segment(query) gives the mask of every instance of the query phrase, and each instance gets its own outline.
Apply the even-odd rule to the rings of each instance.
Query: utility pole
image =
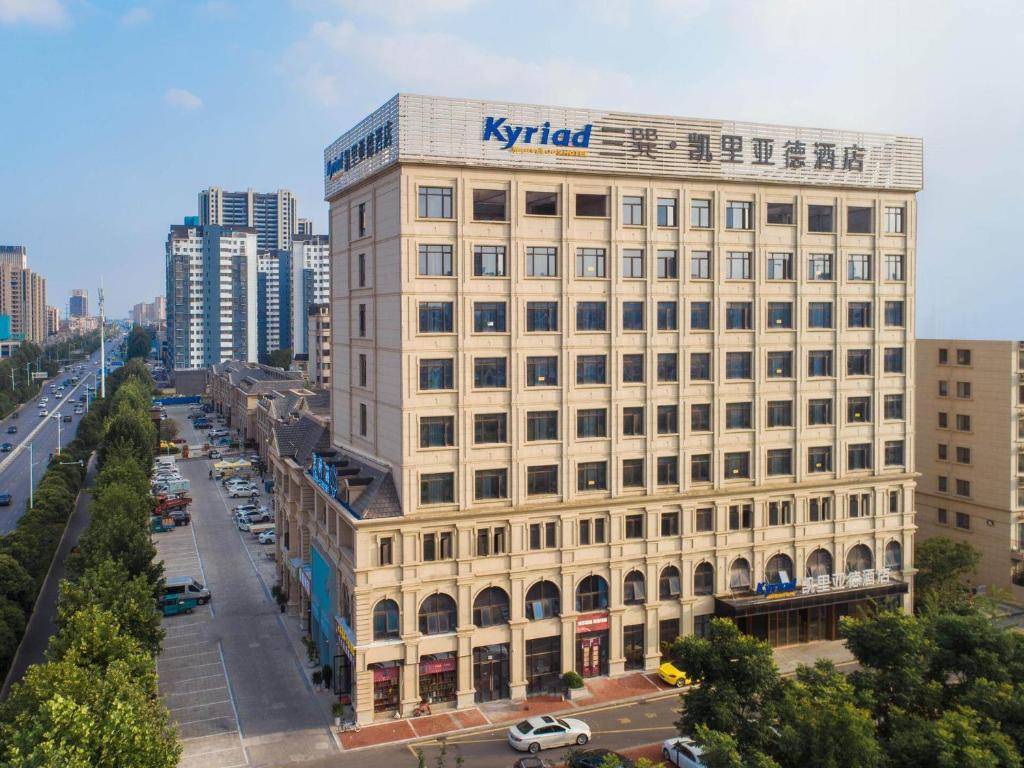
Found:
[[[104,291],[101,278],[101,285],[98,290],[98,295],[100,315],[101,351],[101,369],[100,396],[105,399],[106,392],[105,383],[105,339],[104,316]]]

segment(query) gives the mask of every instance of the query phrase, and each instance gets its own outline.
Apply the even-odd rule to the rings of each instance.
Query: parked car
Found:
[[[10,493],[0,493],[0,506],[9,506],[12,502],[12,497]]]
[[[13,425],[12,425],[7,428],[7,434],[16,434],[18,431],[17,426]]]
[[[186,598],[195,599],[201,605],[209,601],[212,597],[211,593],[202,583],[190,576],[172,576],[166,578],[163,593],[165,595],[175,595]]]
[[[9,452],[13,450],[13,445],[8,442],[4,442],[0,447],[0,452]]]
[[[706,766],[702,759],[703,751],[689,737],[680,738],[676,737],[663,742],[662,755],[669,764],[681,768],[705,768]]]
[[[45,408],[39,411],[39,416],[42,418],[46,418],[49,414],[48,412]]]
[[[276,544],[276,530],[268,530],[260,533],[257,539],[258,543],[262,545]]]
[[[221,452],[216,450],[217,449],[213,449],[208,452],[208,459],[218,459],[222,456]]]
[[[518,751],[528,751],[534,754],[543,749],[574,744],[584,746],[591,738],[591,728],[583,721],[573,718],[558,718],[546,715],[528,718],[508,729],[508,741],[510,746]]]
[[[692,682],[685,673],[670,662],[665,662],[658,668],[658,676],[665,682],[670,685],[680,688],[687,686],[692,685]]]
[[[248,514],[256,511],[260,508],[257,504],[250,503],[234,506],[233,510],[236,515],[241,514]]]
[[[73,420],[73,418],[71,414],[64,414],[63,418],[62,416],[62,421],[66,423],[74,421]]]
[[[622,768],[634,768],[634,762],[621,754],[605,748],[596,748],[592,749],[571,752],[566,768],[599,768],[610,756],[618,761],[618,765]]]
[[[520,758],[513,764],[513,768],[555,768],[555,763],[548,760],[531,755]]]
[[[254,486],[248,487],[248,488],[239,486],[231,489],[229,493],[229,498],[243,498],[258,495],[258,489]]]
[[[191,521],[191,517],[188,511],[183,509],[175,509],[167,513],[175,522],[177,526],[189,525]]]
[[[273,514],[267,509],[264,507],[256,511],[246,515],[250,523],[261,523],[272,522],[274,518]]]

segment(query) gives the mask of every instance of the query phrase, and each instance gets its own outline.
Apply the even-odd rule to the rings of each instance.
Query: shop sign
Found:
[[[452,657],[443,659],[421,661],[420,666],[420,675],[429,675],[455,671],[457,658]]]
[[[776,583],[766,582],[758,582],[756,589],[756,594],[760,596],[772,597],[792,594],[797,591],[797,581],[795,579]]]
[[[310,474],[315,483],[332,498],[336,498],[338,490],[337,476],[337,472],[334,465],[330,464],[319,454],[313,452]]]
[[[576,633],[581,634],[593,632],[606,631],[609,627],[609,615],[606,613],[593,613],[581,615],[577,617],[576,626]]]
[[[553,130],[550,122],[546,121],[540,126],[524,126],[507,123],[508,117],[485,116],[483,128],[483,141],[496,140],[503,144],[502,149],[513,149],[517,143],[522,145],[531,144],[586,148],[589,144],[593,125],[588,123],[578,130],[573,131],[569,128],[557,128]],[[529,151],[522,148],[517,148],[521,151]]]
[[[347,625],[343,618],[335,615],[336,633],[341,643],[342,649],[350,661],[355,662],[355,645],[352,640],[352,631]]]
[[[308,597],[311,593],[311,567],[307,565],[300,568],[299,575],[300,585]]]
[[[802,594],[811,594],[828,592],[846,589],[888,584],[891,582],[890,570],[886,569],[866,569],[847,573],[822,574],[816,577],[810,577],[802,584]]]
[[[397,666],[390,666],[388,667],[377,667],[373,669],[373,677],[374,683],[380,683],[398,681],[399,669]]]

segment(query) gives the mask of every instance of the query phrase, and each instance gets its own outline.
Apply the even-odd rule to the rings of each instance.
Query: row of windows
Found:
[[[432,219],[454,219],[453,187],[419,186],[418,191],[418,217]],[[473,221],[504,222],[509,220],[508,192],[497,189],[473,189]],[[525,214],[533,216],[560,216],[559,194],[555,192],[526,191],[524,201]],[[726,201],[724,211],[725,229],[750,230],[754,228],[754,203],[747,201]],[[609,216],[609,194],[575,193],[574,216],[604,218]],[[836,231],[836,207],[831,205],[809,204],[806,210],[807,232],[831,233]],[[875,232],[874,206],[847,205],[846,210],[846,232],[853,234],[871,234]],[[640,195],[624,195],[621,199],[622,225],[627,226],[645,226],[647,219],[645,198]],[[773,225],[791,226],[796,224],[796,209],[794,203],[768,202],[765,209],[766,223]],[[711,198],[690,199],[690,228],[711,228],[713,224],[713,204]],[[656,201],[656,225],[660,227],[675,227],[679,226],[678,201],[675,197],[658,197]],[[885,206],[883,214],[884,232],[888,234],[905,234],[905,206]]]
[[[455,446],[455,415],[434,415],[420,417],[420,448],[443,448]],[[508,443],[508,414],[504,412],[474,414],[474,445],[503,444]],[[560,440],[559,413],[556,409],[526,412],[526,442]],[[608,408],[583,408],[577,410],[575,437],[579,439],[608,438]],[[747,430],[753,428],[753,402],[746,401],[725,403],[725,430]],[[766,406],[766,427],[793,427],[793,400],[768,400]],[[625,406],[622,410],[622,436],[643,436],[646,432],[645,406]],[[833,398],[809,399],[806,425],[834,425]],[[850,424],[872,423],[872,398],[868,396],[847,397],[846,421]],[[679,434],[679,405],[656,405],[656,427],[658,435]],[[690,432],[697,433],[712,431],[712,405],[708,403],[690,404]],[[884,395],[884,419],[899,420],[904,418],[904,398],[902,394]],[[970,449],[957,447],[957,461],[970,464]],[[939,445],[939,459],[946,459],[946,445]]]
[[[476,357],[473,361],[473,387],[479,389],[508,387],[507,357]],[[420,390],[454,390],[453,358],[420,360]],[[555,387],[560,385],[558,356],[527,357],[526,387]],[[608,356],[603,354],[576,356],[576,385],[608,385]],[[730,380],[753,380],[753,352],[725,352],[725,379]],[[790,379],[794,377],[793,353],[789,351],[766,352],[766,378]],[[621,358],[621,383],[645,383],[645,353],[626,353]],[[833,350],[813,350],[808,352],[807,377],[834,377]],[[872,376],[872,349],[849,349],[847,353],[846,376]],[[656,353],[656,381],[663,383],[681,382],[677,353]],[[711,352],[695,352],[690,354],[690,382],[713,382]],[[883,372],[887,374],[901,374],[905,372],[904,348],[884,348],[883,359]],[[945,426],[942,417],[940,413],[940,427]]]
[[[971,497],[971,481],[962,479],[955,479],[954,491],[955,495],[967,498]],[[937,492],[945,494],[950,493],[949,486],[949,476],[941,475],[937,477]]]
[[[955,446],[955,459],[956,463],[970,465],[972,460],[972,453],[970,447],[959,446]],[[949,461],[949,455],[948,444],[937,444],[937,456],[940,461]],[[1018,472],[1024,471],[1024,453],[1021,453],[1018,458]]]
[[[453,471],[420,475],[420,505],[455,503],[455,477]],[[474,501],[508,499],[508,468],[494,468],[474,471]],[[579,462],[576,472],[576,490],[580,492],[593,491],[607,491],[609,487],[608,460]],[[527,467],[527,496],[559,493],[558,464]],[[751,451],[725,452],[722,461],[722,479],[751,479]],[[789,448],[767,450],[765,465],[767,476],[785,476],[793,474],[793,450]],[[873,449],[870,443],[847,445],[847,471],[871,470],[873,466]],[[807,449],[807,473],[833,472],[833,446],[816,446]],[[661,486],[676,486],[680,484],[679,473],[680,460],[678,456],[657,457],[657,484]],[[644,458],[622,460],[623,488],[641,488],[645,486]],[[690,455],[690,482],[710,482],[712,478],[712,453]],[[903,467],[905,462],[904,440],[884,442],[884,467]]]
[[[956,431],[968,432],[972,431],[972,423],[971,416],[967,414],[956,414],[955,419]],[[938,429],[949,429],[949,422],[948,413],[940,411],[937,415],[937,419]]]
[[[972,386],[970,382],[956,381],[956,397],[960,399],[970,399],[972,396]],[[937,383],[937,392],[938,396],[944,398],[949,396],[949,382],[945,380],[939,380]]]
[[[422,277],[454,277],[456,264],[452,244],[419,244],[418,249],[418,275]],[[507,277],[509,270],[506,248],[502,245],[475,245],[473,251],[473,276],[478,277]],[[556,278],[563,273],[556,246],[527,246],[525,256],[525,273],[527,277]],[[605,247],[581,247],[576,249],[575,274],[577,278],[608,278],[608,256]],[[749,251],[729,251],[725,254],[721,277],[730,280],[754,280],[754,255]],[[790,252],[773,252],[766,255],[763,279],[771,281],[792,281],[795,275],[794,254]],[[805,279],[815,281],[830,281],[836,279],[834,253],[812,253],[807,256]],[[641,248],[622,248],[620,276],[627,279],[644,279],[647,275],[645,250]],[[691,250],[689,254],[689,275],[691,280],[709,280],[715,277],[712,252],[707,250]],[[660,279],[678,279],[680,273],[679,252],[673,249],[658,249],[655,255],[655,276]],[[846,274],[849,281],[870,281],[874,279],[874,258],[867,254],[855,254],[848,257]],[[886,254],[883,258],[883,278],[888,281],[905,281],[905,260],[903,254]],[[365,254],[359,254],[358,287],[365,287]]]

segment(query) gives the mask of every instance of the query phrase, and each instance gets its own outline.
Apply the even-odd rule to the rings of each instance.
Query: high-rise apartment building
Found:
[[[39,344],[43,343],[47,335],[46,279],[28,268],[27,248],[23,246],[8,246],[0,245],[0,315],[9,315],[11,319],[11,331],[14,339],[31,341]]]
[[[329,388],[331,383],[331,322],[330,305],[325,303],[311,305],[308,310],[308,337],[306,347],[308,351],[308,369],[310,381],[318,388]]]
[[[293,255],[291,251],[274,250],[259,252],[257,260],[258,298],[258,356],[261,362],[266,363],[269,355],[273,351],[293,348],[292,317],[292,263]]]
[[[589,677],[656,668],[668,644],[680,634],[703,633],[714,616],[729,616],[744,630],[778,645],[835,637],[838,619],[877,604],[907,606],[911,591],[914,518],[913,375],[917,192],[922,184],[922,142],[901,136],[398,95],[325,150],[326,196],[330,204],[332,283],[332,431],[329,449],[291,452],[277,478],[279,516],[282,576],[326,658],[337,659],[336,687],[351,695],[360,721],[411,710],[424,697],[437,708],[544,693],[569,669]],[[293,493],[295,466],[316,493]]]
[[[60,319],[59,308],[52,306],[48,306],[46,309],[46,335],[49,336],[57,334],[60,329]]]
[[[24,269],[28,268],[28,262],[27,247],[18,245],[0,245],[0,264],[5,264]]]
[[[295,347],[294,351],[298,354],[309,353],[312,362],[312,350],[307,349],[307,339],[310,331],[309,322],[312,307],[316,305],[329,305],[330,297],[330,253],[329,240],[326,235],[298,235],[293,239],[292,250],[292,324]]]
[[[288,189],[270,193],[260,193],[250,190],[243,192],[227,192],[218,187],[211,187],[199,193],[199,216],[201,225],[220,225],[233,228],[252,227],[257,233],[257,247],[261,250],[288,250],[291,246],[291,238],[298,230],[297,200]]]
[[[920,475],[917,488],[919,541],[938,536],[966,542],[979,551],[982,558],[973,585],[1010,593],[1015,601],[1024,605],[1024,342],[947,339],[921,339],[916,348],[916,467]]]
[[[166,245],[166,275],[168,364],[178,369],[204,368],[226,360],[257,361],[257,234],[253,228],[207,226],[171,225]]]
[[[74,317],[86,317],[89,315],[88,306],[88,291],[85,289],[72,289],[69,301],[69,316]]]
[[[313,235],[313,224],[312,220],[299,217],[296,229],[296,234],[301,235]]]

